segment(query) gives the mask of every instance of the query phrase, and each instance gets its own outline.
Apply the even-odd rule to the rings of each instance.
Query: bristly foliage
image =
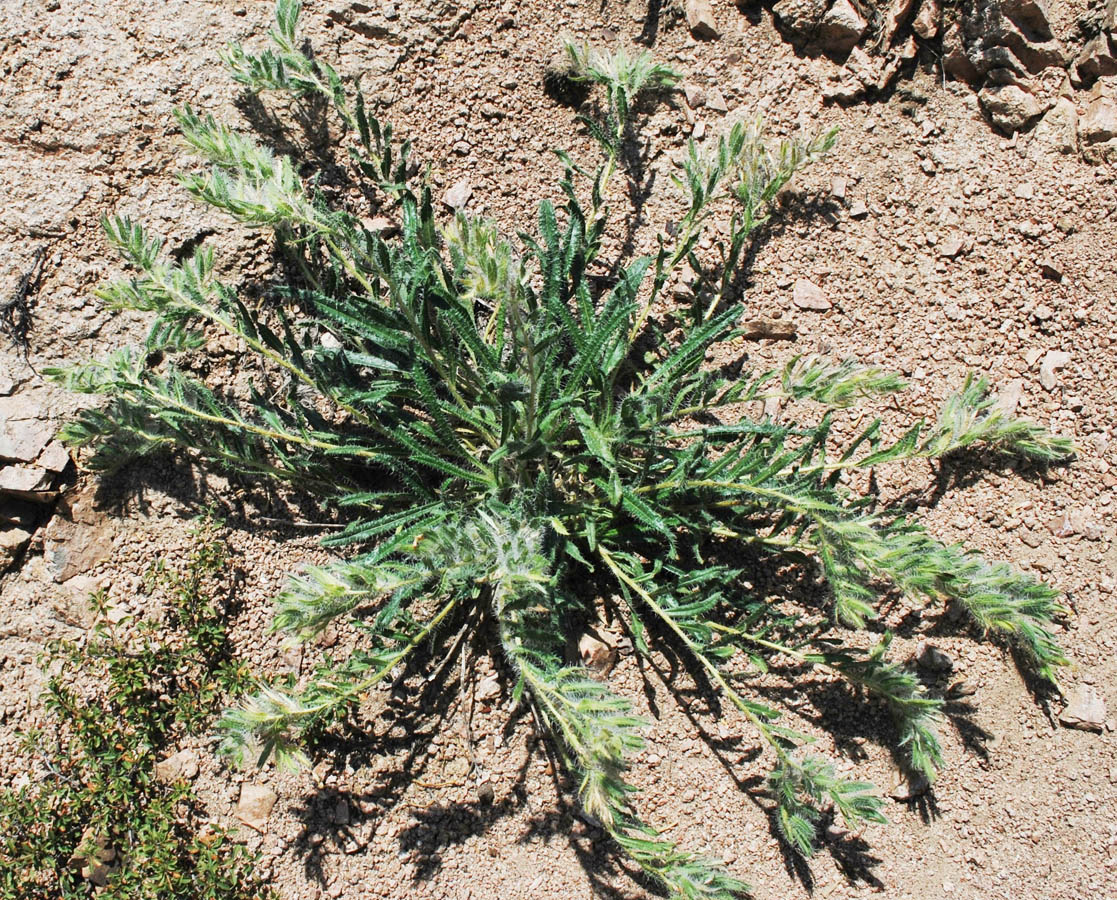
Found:
[[[536,233],[511,241],[489,223],[462,215],[441,223],[407,153],[333,69],[296,49],[297,1],[280,0],[272,48],[257,56],[235,46],[226,56],[236,78],[251,90],[322,96],[339,114],[356,171],[378,189],[400,229],[391,239],[304,186],[293,163],[188,108],[178,116],[185,138],[210,168],[183,179],[190,193],[247,226],[270,229],[301,277],[256,306],[219,281],[207,250],[179,265],[166,259],[157,240],[127,218],[106,221],[109,237],[139,274],[101,290],[108,303],[156,313],[147,347],[55,374],[76,389],[107,395],[108,406],[85,413],[64,432],[70,444],[91,448],[87,464],[102,469],[158,447],[180,447],[231,470],[287,479],[338,504],[349,524],[326,543],[353,549],[348,559],[301,573],[279,599],[275,628],[292,641],[307,641],[338,617],[353,617],[365,634],[364,647],[341,660],[328,660],[300,692],[268,687],[225,719],[225,749],[239,758],[300,762],[299,737],[334,720],[451,623],[490,617],[523,700],[534,707],[576,780],[581,804],[646,872],[680,898],[730,898],[745,888],[721,866],[661,836],[640,818],[625,772],[641,734],[627,703],[587,671],[565,664],[562,625],[586,609],[585,586],[621,595],[637,650],[648,654],[654,635],[686,648],[767,749],[776,822],[791,845],[808,854],[823,809],[832,805],[852,824],[882,820],[880,800],[799,747],[806,741],[738,677],[743,666],[764,669],[773,658],[826,671],[887,705],[911,769],[931,778],[943,759],[935,730],[941,705],[906,667],[886,659],[887,637],[868,652],[850,634],[877,615],[881,590],[891,585],[917,603],[954,602],[988,633],[1016,642],[1048,680],[1065,660],[1048,627],[1059,608],[1055,590],[933,538],[910,518],[850,492],[841,474],[904,460],[937,458],[973,446],[1046,463],[1069,455],[1070,443],[998,411],[983,379],[969,379],[932,424],[918,423],[890,444],[877,420],[835,452],[830,411],[904,389],[897,376],[853,363],[797,358],[781,371],[734,379],[704,365],[709,349],[734,337],[739,313],[729,288],[747,242],[792,174],[833,146],[834,133],[766,148],[757,123],[734,126],[709,154],[691,145],[678,180],[688,207],[673,242],[663,237],[658,255],[626,261],[612,287],[600,292],[586,270],[605,245],[609,189],[639,92],[670,87],[677,76],[649,59],[570,50],[581,75],[605,88],[604,117],[587,124],[605,156],[592,172],[562,153],[564,208],[541,202]],[[748,595],[746,572],[728,562],[743,542],[761,553],[813,558],[832,589],[826,603],[795,615]],[[250,397],[215,390],[175,360],[178,349],[200,347],[214,332],[236,336],[254,362]],[[686,260],[707,286],[677,340],[666,339],[653,315],[664,287]],[[819,406],[817,420],[794,424],[733,418],[745,403],[773,396]],[[704,274],[696,248],[711,215],[732,209],[718,270]],[[589,184],[588,208],[577,184]]]

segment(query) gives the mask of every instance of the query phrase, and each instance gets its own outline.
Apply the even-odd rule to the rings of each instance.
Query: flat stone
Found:
[[[246,825],[262,834],[266,832],[268,819],[278,798],[274,790],[266,786],[252,783],[244,783],[241,788],[240,796],[236,809],[236,817]]]
[[[54,428],[41,417],[39,409],[21,393],[13,396],[0,397],[0,460],[29,463],[34,461],[54,437]]]
[[[1071,356],[1067,351],[1050,350],[1043,357],[1040,368],[1040,378],[1042,386],[1049,391],[1054,390],[1058,383],[1056,371],[1063,368],[1070,362]]]
[[[1103,730],[1106,719],[1106,705],[1104,700],[1092,685],[1081,685],[1074,697],[1058,718],[1060,723],[1066,727],[1099,732]]]
[[[617,651],[611,644],[601,639],[597,635],[587,632],[580,636],[578,643],[578,654],[583,665],[601,674],[607,674],[614,666],[617,659]]]
[[[472,195],[472,187],[468,181],[460,180],[445,192],[443,196],[443,202],[451,208],[456,210],[463,209],[467,204]]]
[[[728,105],[721,90],[716,87],[712,87],[707,91],[706,100],[706,107],[714,111],[724,113],[728,111]]]
[[[866,204],[862,201],[854,201],[851,205],[849,211],[850,217],[854,219],[861,219],[867,217],[869,214],[869,210]]]
[[[155,764],[154,773],[157,780],[163,783],[169,784],[182,780],[192,780],[199,774],[199,762],[197,752],[188,748],[179,751],[171,756]]]
[[[960,255],[964,248],[964,242],[960,236],[952,235],[946,239],[939,246],[939,255],[944,258],[953,259]]]
[[[794,284],[792,300],[795,306],[803,310],[824,311],[831,309],[832,304],[822,289],[807,279],[798,279]]]
[[[51,441],[36,460],[36,465],[53,473],[62,473],[71,462],[70,454],[64,445],[57,441]]]
[[[9,465],[0,469],[0,493],[9,493],[29,499],[34,499],[33,495],[40,492],[49,491],[53,481],[52,473],[41,467],[32,465]]]

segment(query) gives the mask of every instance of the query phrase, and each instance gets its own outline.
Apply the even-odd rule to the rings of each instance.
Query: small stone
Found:
[[[939,246],[938,251],[940,256],[944,258],[953,259],[957,257],[963,252],[964,246],[964,242],[960,236],[952,235],[944,240]]]
[[[479,786],[477,791],[478,801],[482,806],[490,806],[494,803],[495,797],[495,792],[490,784],[484,783]]]
[[[578,655],[583,665],[599,673],[604,674],[608,673],[616,663],[617,655],[616,650],[611,644],[588,632],[580,636],[578,643]]]
[[[855,201],[850,205],[849,214],[852,219],[861,219],[867,217],[869,213],[869,210],[865,203],[861,201]]]
[[[684,96],[688,106],[692,109],[697,109],[705,105],[706,101],[706,94],[703,88],[697,85],[691,84],[685,84],[683,87]]]
[[[1006,134],[1025,130],[1031,122],[1043,113],[1044,109],[1033,95],[1015,84],[1004,84],[983,88],[979,94],[981,105],[996,127]]]
[[[1060,723],[1066,727],[1101,732],[1105,724],[1106,716],[1106,705],[1104,700],[1092,685],[1081,685],[1074,698],[1059,716]]]
[[[820,287],[806,279],[798,279],[794,284],[792,300],[795,306],[803,310],[824,311],[831,309],[832,304]]]
[[[0,531],[0,574],[12,566],[31,539],[32,534],[20,528],[11,528]]]
[[[838,200],[844,200],[847,192],[848,180],[843,176],[835,176],[831,182],[831,196]]]
[[[1100,96],[1091,102],[1080,123],[1079,134],[1085,144],[1095,144],[1109,141],[1117,138],[1117,102],[1105,96]]]
[[[276,793],[269,787],[253,783],[244,783],[241,788],[240,796],[236,811],[237,818],[246,825],[262,834],[266,832],[268,819],[278,798]]]
[[[954,662],[951,656],[940,649],[929,644],[925,644],[918,650],[916,659],[917,665],[926,671],[939,674],[944,674],[953,671]]]
[[[1043,387],[1049,391],[1054,390],[1058,383],[1056,372],[1066,366],[1070,362],[1071,356],[1067,351],[1050,350],[1044,356],[1040,368],[1040,380]]]
[[[1014,379],[1006,384],[1004,388],[999,392],[995,402],[996,408],[1011,416],[1015,413],[1024,394],[1025,385],[1023,379]]]
[[[819,26],[818,43],[821,48],[829,53],[840,54],[847,52],[855,46],[864,34],[868,26],[866,21],[848,0],[836,0],[821,18]]]
[[[63,444],[57,441],[52,441],[43,451],[36,460],[36,465],[50,472],[59,473],[64,471],[71,461],[69,453]]]
[[[449,207],[455,210],[463,209],[467,204],[472,195],[472,188],[469,182],[461,179],[445,192],[443,196],[443,202]]]
[[[1040,145],[1060,153],[1069,154],[1077,151],[1078,143],[1078,115],[1074,102],[1064,97],[1060,97],[1037,125],[1033,133],[1035,142]]]
[[[938,0],[923,0],[918,12],[912,23],[912,29],[917,35],[925,40],[933,39],[938,33],[941,20],[941,9]]]
[[[1054,310],[1044,304],[1040,304],[1034,309],[1032,314],[1036,321],[1041,323],[1049,320],[1055,315]]]
[[[1044,277],[1048,278],[1055,281],[1062,281],[1063,274],[1059,265],[1052,256],[1042,256],[1036,260],[1036,264],[1040,269]]]
[[[339,825],[349,825],[351,818],[350,808],[346,799],[340,797],[336,803],[331,816],[333,823]]]
[[[180,780],[192,780],[198,775],[199,769],[198,754],[192,749],[186,748],[157,763],[154,768],[154,772],[156,780],[166,784],[171,784]]]
[[[889,793],[890,798],[899,802],[908,802],[926,794],[930,788],[930,782],[924,777],[920,775],[912,775],[897,782]]]
[[[712,87],[707,91],[706,98],[706,107],[714,111],[724,113],[728,111],[728,106],[724,96],[720,90],[716,87]]]
[[[694,37],[702,39],[715,39],[719,37],[719,32],[712,8],[709,0],[686,0],[684,9],[688,27]]]
[[[500,683],[496,674],[490,674],[481,679],[477,684],[476,693],[477,699],[484,701],[492,700],[500,695]]]

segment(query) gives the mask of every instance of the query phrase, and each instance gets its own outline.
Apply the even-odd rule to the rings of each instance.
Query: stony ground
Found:
[[[667,3],[497,2],[405,4],[307,0],[306,29],[315,49],[362,83],[430,169],[436,196],[465,181],[469,212],[492,216],[509,231],[530,226],[539,199],[558,196],[552,147],[593,159],[573,110],[544,95],[540,76],[561,32],[602,46],[645,39],[691,90],[648,111],[643,187],[652,191],[635,218],[622,191],[613,199],[617,217],[634,220],[633,249],[646,250],[679,212],[669,175],[689,133],[708,143],[731,122],[763,113],[773,134],[841,126],[837,150],[799,178],[750,262],[744,312],[797,337],[729,348],[760,370],[800,352],[850,356],[902,371],[913,384],[898,415],[927,414],[972,369],[987,373],[1018,411],[1075,440],[1080,452],[1070,468],[1049,473],[910,467],[883,480],[882,491],[920,505],[935,534],[1012,562],[1063,588],[1071,611],[1061,637],[1074,661],[1063,684],[1069,701],[1090,690],[1117,703],[1114,383],[1117,367],[1117,167],[1051,125],[1004,137],[984,117],[989,99],[943,73],[933,44],[922,44],[890,88],[847,107],[825,103],[845,71],[831,57],[798,55],[761,6],[712,3],[719,38],[698,41]],[[90,624],[84,598],[103,587],[120,607],[146,615],[135,589],[153,558],[181,559],[190,518],[210,504],[222,512],[243,582],[237,646],[265,671],[306,671],[317,651],[285,656],[266,634],[270,598],[293,568],[323,556],[299,511],[254,486],[234,486],[179,459],[139,466],[106,485],[72,471],[47,438],[78,402],[40,378],[42,368],[102,353],[143,334],[140,318],[105,311],[91,290],[117,270],[98,234],[98,216],[114,210],[143,219],[177,251],[212,241],[242,284],[268,271],[267,244],[197,210],[173,180],[183,163],[170,110],[181,103],[265,124],[260,107],[239,102],[215,55],[229,38],[256,41],[268,26],[269,1],[16,0],[0,6],[0,300],[27,295],[28,348],[0,354],[0,454],[29,463],[0,468],[0,484],[41,501],[68,487],[55,506],[5,497],[0,522],[13,567],[0,581],[0,780],[32,777],[15,753],[18,731],[38,721],[36,655],[49,638],[79,636]],[[945,739],[951,762],[930,794],[891,807],[890,823],[853,836],[834,828],[809,868],[783,855],[754,786],[761,771],[737,721],[717,718],[669,659],[652,668],[621,652],[616,682],[654,722],[635,774],[648,814],[688,845],[720,851],[761,897],[1117,898],[1117,736],[1113,719],[1093,709],[1099,731],[1061,727],[1064,704],[1034,698],[1003,650],[971,641],[931,614],[900,632],[903,653],[929,643],[950,655],[954,670],[933,682],[953,698]],[[196,789],[214,820],[236,825],[239,802],[254,798],[260,831],[244,828],[284,897],[647,897],[596,830],[580,820],[553,759],[498,684],[493,661],[477,647],[430,689],[419,680],[369,700],[375,740],[344,746],[303,775],[229,772],[201,739]],[[862,719],[820,683],[790,698],[799,722],[887,792],[898,780],[875,717]],[[1050,107],[1059,95],[1084,122],[1115,91],[1112,76],[1078,90],[1057,65],[1033,75],[1029,89]],[[1086,2],[1051,3],[1054,36],[1073,49]],[[229,348],[215,347],[217,374],[236,375]]]

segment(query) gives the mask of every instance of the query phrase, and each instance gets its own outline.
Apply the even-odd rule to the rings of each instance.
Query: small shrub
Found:
[[[833,133],[767,150],[757,124],[735,126],[706,154],[691,144],[677,179],[688,206],[676,230],[653,257],[606,261],[609,185],[625,169],[639,95],[668,88],[678,76],[649,59],[569,48],[573,74],[605,90],[597,114],[583,120],[604,154],[600,165],[587,169],[559,151],[564,208],[541,202],[536,232],[510,241],[488,222],[460,215],[442,223],[403,145],[328,64],[305,57],[296,43],[297,2],[279,0],[271,48],[256,56],[237,46],[226,57],[234,78],[250,89],[328,101],[339,116],[355,172],[400,224],[395,238],[367,230],[356,206],[331,206],[293,161],[187,107],[177,116],[185,139],[211,166],[182,180],[194,197],[248,227],[269,229],[299,275],[252,305],[216,278],[208,249],[179,266],[166,260],[159,241],[127,218],[106,221],[109,239],[139,273],[100,291],[110,305],[155,313],[146,347],[56,373],[66,385],[109,398],[65,429],[70,444],[91,448],[88,465],[105,469],[140,454],[174,446],[245,475],[281,479],[337,505],[347,526],[324,543],[350,549],[348,558],[298,574],[278,599],[275,628],[293,642],[312,640],[334,619],[347,616],[365,636],[347,657],[327,660],[301,690],[266,687],[224,717],[225,748],[238,759],[301,763],[300,738],[345,714],[371,688],[455,624],[478,612],[498,636],[519,699],[533,706],[575,779],[581,806],[645,872],[676,896],[729,898],[746,889],[740,880],[644,823],[625,772],[644,725],[607,683],[564,661],[564,632],[596,614],[600,599],[616,596],[639,654],[659,645],[689,655],[765,748],[774,820],[793,849],[809,855],[823,810],[833,806],[851,825],[884,820],[880,802],[867,784],[839,777],[830,763],[805,751],[806,737],[785,726],[754,677],[777,658],[827,670],[892,710],[897,745],[910,770],[932,779],[943,758],[935,729],[942,705],[906,667],[887,658],[888,635],[873,645],[856,637],[891,589],[920,604],[956,603],[983,632],[1012,641],[1041,677],[1051,680],[1065,660],[1047,625],[1059,609],[1051,588],[929,535],[911,515],[847,488],[843,476],[906,460],[941,458],[972,446],[1045,463],[1068,455],[1070,444],[997,409],[982,378],[970,377],[934,421],[914,423],[894,442],[876,420],[835,450],[831,411],[902,390],[898,376],[854,363],[798,358],[779,371],[737,376],[704,365],[708,350],[735,337],[740,312],[731,290],[744,250],[784,183],[833,144]],[[830,588],[825,598],[794,613],[750,594],[740,548],[816,567]],[[213,390],[173,358],[219,332],[237,337],[252,361],[253,394],[247,400]],[[671,338],[655,314],[665,288],[685,261],[699,273],[695,302]],[[746,404],[768,398],[796,400],[809,419],[794,424],[739,416]],[[717,266],[704,268],[696,249],[711,215],[732,209]],[[617,273],[606,289],[588,274],[593,266]]]
[[[150,586],[169,595],[169,619],[160,626],[133,623],[140,635],[125,640],[118,632],[128,623],[107,624],[107,598],[102,592],[92,599],[99,620],[90,639],[82,645],[59,642],[50,647],[44,662],[51,674],[44,697],[52,725],[25,735],[31,761],[39,774],[29,785],[0,792],[0,896],[6,900],[52,900],[96,895],[107,900],[147,900],[154,897],[188,900],[264,900],[272,895],[255,877],[256,857],[221,829],[203,828],[188,784],[164,784],[155,779],[155,767],[165,746],[205,725],[228,694],[245,686],[245,673],[229,659],[221,613],[211,599],[212,579],[220,573],[226,559],[211,525],[199,532],[198,544],[183,574],[153,567]]]

